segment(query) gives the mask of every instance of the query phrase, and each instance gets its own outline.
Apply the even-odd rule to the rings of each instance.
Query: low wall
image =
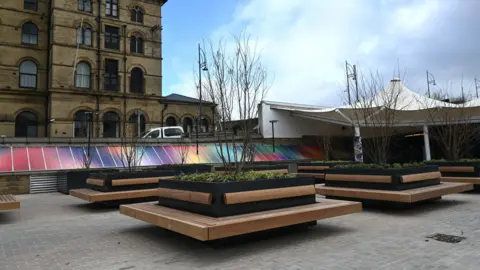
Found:
[[[30,190],[29,189],[30,184],[29,183],[29,175],[0,175],[0,195],[5,194],[28,194]]]

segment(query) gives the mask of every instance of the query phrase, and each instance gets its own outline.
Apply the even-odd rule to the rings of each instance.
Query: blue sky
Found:
[[[361,73],[379,72],[386,83],[398,73],[407,87],[421,94],[426,92],[425,70],[435,75],[437,85],[431,91],[447,91],[458,96],[463,81],[465,92],[475,92],[474,77],[480,78],[480,35],[476,34],[480,20],[480,0],[187,0],[169,0],[163,8],[163,79],[163,95],[174,92],[195,97],[195,87],[193,71],[197,55],[197,44],[204,38],[228,37],[244,29],[256,39],[262,52],[262,60],[273,80],[272,86],[267,96],[268,100],[331,106],[341,104],[345,97],[345,60],[357,65]]]
[[[162,10],[163,14],[163,55],[164,59],[163,64],[163,91],[165,96],[173,92],[172,86],[182,80],[181,75],[186,69],[191,70],[195,64],[197,53],[197,44],[204,38],[208,37],[220,26],[230,22],[237,6],[242,1],[226,0],[169,0]]]

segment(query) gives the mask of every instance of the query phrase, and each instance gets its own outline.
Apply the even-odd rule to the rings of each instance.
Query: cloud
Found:
[[[436,76],[438,87],[451,88],[458,93],[462,76],[465,78],[465,90],[471,90],[474,76],[480,77],[480,41],[480,36],[475,31],[480,23],[480,17],[477,13],[480,8],[480,1],[474,0],[334,0],[304,0],[300,1],[284,0],[247,0],[238,7],[229,24],[221,26],[211,33],[214,40],[221,36],[229,37],[231,33],[239,33],[243,28],[254,37],[258,37],[258,43],[262,51],[263,61],[275,79],[267,98],[271,100],[322,105],[336,105],[342,102],[342,92],[345,88],[345,60],[358,65],[363,72],[379,71],[387,81],[393,77],[398,65],[402,76],[405,72],[405,82],[408,87],[422,94],[426,92],[425,70],[427,69]]]

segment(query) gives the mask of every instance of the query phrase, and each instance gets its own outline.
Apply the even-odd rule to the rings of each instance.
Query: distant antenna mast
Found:
[[[75,77],[76,67],[78,55],[79,50],[80,42],[78,42],[78,36],[77,37],[77,44],[76,53],[73,66],[73,72],[72,76],[73,80],[73,85],[75,85]],[[81,31],[80,35],[83,42],[83,22],[84,18],[82,16],[80,27],[80,31]],[[78,35],[78,33],[76,34]]]
[[[350,85],[349,79],[351,78],[351,79],[355,81],[355,94],[356,102],[360,101],[359,100],[358,86],[357,73],[356,65],[350,65],[346,60],[346,72],[347,84],[347,88],[348,94],[349,104],[351,104]]]
[[[474,80],[475,82],[476,94],[477,100],[479,97],[479,93],[478,91],[480,87],[480,80],[476,78]]]

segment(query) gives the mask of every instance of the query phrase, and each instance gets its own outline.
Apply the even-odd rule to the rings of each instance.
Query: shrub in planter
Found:
[[[243,168],[244,173],[245,172],[256,171],[267,171],[284,170],[288,170],[289,164],[263,164],[259,165],[255,164],[246,164]],[[219,167],[215,167],[215,171],[218,172],[227,172],[227,168],[226,168],[222,166],[217,166]]]
[[[311,177],[298,177],[291,175],[272,173],[248,172],[249,173],[231,174],[221,174],[213,173],[195,174],[178,177],[174,180],[163,180],[159,182],[160,191],[159,204],[167,207],[214,217],[221,217],[263,211],[316,203],[314,187],[314,179]],[[246,200],[239,202],[231,202],[232,195],[239,195]],[[202,196],[209,199],[205,201],[195,200],[196,196]],[[268,193],[268,199],[259,199],[264,193]],[[161,195],[163,190],[165,195]]]
[[[422,163],[411,163],[409,164],[393,164],[389,165],[365,164],[358,164],[340,165],[326,170],[326,175],[325,182],[326,186],[341,187],[370,189],[393,190],[404,190],[440,184],[440,174],[437,166],[426,166]]]
[[[440,171],[442,174],[442,176],[449,177],[480,177],[480,159],[459,159],[461,160],[454,161],[442,160],[438,160],[426,161],[426,164],[439,166]]]
[[[213,166],[212,165],[204,164],[170,164],[168,165],[164,165],[158,166],[157,165],[156,170],[173,170],[175,173],[175,175],[182,174],[191,174],[196,173],[211,172],[213,168]]]

